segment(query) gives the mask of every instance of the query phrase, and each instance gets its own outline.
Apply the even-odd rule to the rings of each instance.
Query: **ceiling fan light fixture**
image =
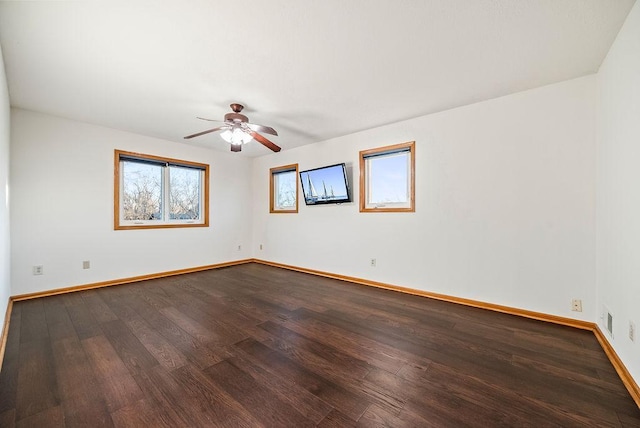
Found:
[[[221,133],[220,136],[227,142],[231,144],[236,145],[246,144],[251,141],[253,137],[238,127],[234,127],[233,129],[229,129]]]

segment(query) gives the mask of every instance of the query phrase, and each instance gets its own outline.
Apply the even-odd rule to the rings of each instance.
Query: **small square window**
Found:
[[[272,168],[270,170],[270,213],[298,213],[298,188],[297,184],[298,164],[293,164],[285,166]]]
[[[360,151],[360,212],[415,212],[415,206],[414,171],[415,141],[401,144],[368,150]]]

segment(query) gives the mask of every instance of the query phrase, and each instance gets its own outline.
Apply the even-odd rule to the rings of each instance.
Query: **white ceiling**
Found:
[[[232,102],[244,103],[250,122],[274,127],[280,135],[271,139],[285,150],[367,129],[596,72],[635,0],[237,0],[233,1],[167,0],[163,1],[38,1],[0,2],[0,35],[12,106],[42,112],[183,143],[183,136],[213,127],[211,123],[196,120],[196,115],[221,120]],[[216,132],[187,142],[220,150],[230,150]],[[267,154],[271,151],[252,141],[241,153],[251,156]]]

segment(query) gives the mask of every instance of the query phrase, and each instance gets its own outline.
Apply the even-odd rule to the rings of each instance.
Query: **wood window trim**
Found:
[[[269,212],[273,214],[285,214],[298,213],[299,196],[298,185],[298,174],[299,172],[297,163],[287,165],[270,168],[269,173],[269,181],[270,185],[269,198]],[[295,209],[290,209],[284,210],[275,208],[275,203],[274,199],[275,195],[275,184],[274,182],[275,174],[282,172],[286,172],[289,171],[294,171],[295,175]]]
[[[403,143],[365,150],[359,152],[359,166],[360,170],[359,185],[359,190],[360,212],[415,212],[415,141]],[[367,208],[366,203],[367,196],[366,191],[366,158],[372,155],[382,154],[393,151],[408,150],[410,154],[410,206],[408,207],[385,207]]]
[[[204,227],[209,227],[209,165],[195,162],[172,158],[126,151],[116,149],[114,152],[114,230],[154,229],[179,228]],[[120,225],[120,161],[122,156],[127,157],[136,157],[142,159],[147,159],[156,161],[172,163],[187,166],[191,166],[204,170],[203,213],[203,222],[199,223],[187,223],[148,225]]]

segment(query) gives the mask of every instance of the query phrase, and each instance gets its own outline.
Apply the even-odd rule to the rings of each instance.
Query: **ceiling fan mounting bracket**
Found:
[[[230,104],[231,109],[236,113],[240,113],[244,108],[244,106],[238,103],[234,103]]]

